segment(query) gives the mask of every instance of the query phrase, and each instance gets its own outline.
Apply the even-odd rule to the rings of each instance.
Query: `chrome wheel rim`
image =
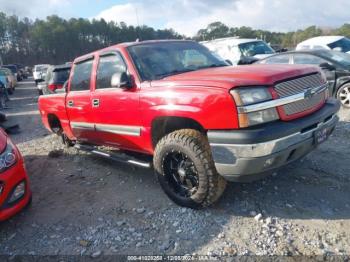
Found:
[[[349,107],[350,105],[350,86],[348,87],[344,87],[339,94],[339,98],[342,104]]]

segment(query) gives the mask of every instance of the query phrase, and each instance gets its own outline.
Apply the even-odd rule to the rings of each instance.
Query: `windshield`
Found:
[[[143,81],[155,80],[164,78],[168,76],[206,68],[215,67],[228,66],[229,64],[222,59],[213,55],[206,47],[194,42],[182,41],[174,42],[146,43],[128,47],[128,50],[139,73]]]
[[[346,67],[350,67],[350,54],[334,51],[323,51],[322,54],[323,57],[334,61]]]
[[[342,53],[343,52],[349,52],[350,50],[350,39],[346,38],[343,38],[339,40],[330,44],[327,45],[332,49],[339,48],[341,48]]]
[[[238,46],[243,56],[253,56],[261,54],[271,54],[275,53],[273,49],[264,42],[262,41],[253,41],[255,42],[251,42],[240,44]]]
[[[48,66],[36,66],[34,70],[36,72],[40,72],[43,73],[41,72],[46,72],[46,71],[48,68]]]

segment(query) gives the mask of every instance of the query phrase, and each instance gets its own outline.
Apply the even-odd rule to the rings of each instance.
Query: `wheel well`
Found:
[[[48,117],[48,121],[50,128],[54,133],[58,134],[62,131],[62,127],[59,119],[57,116],[53,114],[49,114]]]
[[[161,138],[170,133],[177,130],[182,129],[188,128],[197,130],[203,133],[205,132],[205,129],[196,121],[190,118],[180,117],[159,117],[152,122],[151,132],[152,136],[152,144],[154,149],[156,145]]]

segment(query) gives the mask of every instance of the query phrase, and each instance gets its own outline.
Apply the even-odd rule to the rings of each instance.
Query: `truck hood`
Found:
[[[151,86],[199,86],[216,87],[230,89],[237,86],[268,85],[272,85],[279,81],[312,73],[319,72],[318,68],[314,66],[296,65],[267,65],[256,64],[231,67],[233,66],[205,69],[179,74],[167,77],[161,80],[152,81]]]

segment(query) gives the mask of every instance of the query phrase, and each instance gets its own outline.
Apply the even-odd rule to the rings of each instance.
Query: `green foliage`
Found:
[[[137,39],[143,40],[156,39],[180,39],[185,37],[178,34],[171,29],[158,30],[145,26],[129,26],[124,23],[107,22],[103,19],[99,20],[77,19],[74,18],[66,20],[55,15],[49,16],[44,20],[38,20],[32,21],[26,18],[20,19],[16,16],[6,16],[6,14],[0,12],[0,53],[5,63],[21,63],[27,65],[32,65],[41,63],[58,64],[73,60],[76,57],[89,52],[122,42],[134,41]]]
[[[59,17],[55,15],[49,16],[44,20],[38,20],[32,21],[27,18],[20,19],[16,16],[8,16],[0,11],[0,53],[5,63],[21,63],[27,65],[32,65],[42,63],[58,64],[73,60],[75,57],[118,43],[139,40],[186,38],[171,29],[157,30],[145,25],[136,27],[127,25],[123,22],[118,23],[114,22],[107,22],[103,19],[97,20],[95,19],[91,20],[80,18],[72,18],[68,20]],[[210,24],[205,29],[200,29],[193,39],[199,41],[234,36],[242,38],[255,38],[262,39],[269,43],[281,45],[281,47],[293,48],[300,42],[311,37],[322,35],[342,35],[350,37],[350,24],[345,24],[341,27],[337,29],[322,29],[315,26],[311,26],[305,29],[287,33],[273,32],[265,30],[258,30],[248,27],[230,27],[218,21]]]

